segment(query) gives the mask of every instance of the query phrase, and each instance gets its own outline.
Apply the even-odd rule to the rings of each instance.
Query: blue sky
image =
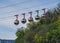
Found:
[[[26,24],[23,24],[21,23],[22,15],[20,14],[25,13],[26,13],[26,16],[27,20],[29,16],[28,13],[29,11],[33,11],[33,16],[34,18],[36,14],[35,10],[40,10],[40,11],[39,15],[40,13],[40,17],[43,13],[41,9],[43,8],[47,8],[45,9],[47,10],[51,8],[55,8],[53,7],[57,6],[58,3],[60,3],[60,0],[0,0],[0,39],[15,39],[16,37],[15,32],[16,34],[17,29],[21,27],[26,27]],[[15,26],[13,23],[15,19],[14,15],[15,15],[18,14],[19,15],[19,19],[20,23],[18,26]]]

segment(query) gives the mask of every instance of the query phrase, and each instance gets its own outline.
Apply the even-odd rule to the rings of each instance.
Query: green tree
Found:
[[[44,16],[40,17],[40,21],[36,23],[37,22],[34,22],[28,23],[27,28],[21,30],[20,28],[20,30],[16,32],[17,38],[15,41],[15,43],[60,43],[60,3],[57,7],[51,10],[48,10],[45,14]]]

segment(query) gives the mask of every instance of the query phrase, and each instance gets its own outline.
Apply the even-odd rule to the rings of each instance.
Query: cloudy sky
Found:
[[[28,12],[32,11],[33,12],[33,16],[34,18],[36,14],[35,10],[40,10],[39,16],[40,14],[40,17],[43,13],[41,9],[46,8],[46,10],[47,10],[51,8],[55,8],[53,7],[57,6],[58,3],[60,3],[60,0],[0,0],[0,39],[15,39],[16,37],[15,32],[16,34],[17,29],[21,27],[26,27],[26,24],[23,24],[21,23],[22,15],[20,14],[25,13],[26,13],[26,16],[27,20],[29,16]],[[19,15],[19,19],[20,23],[18,26],[15,26],[14,23],[15,18],[14,15],[15,15],[18,14]]]

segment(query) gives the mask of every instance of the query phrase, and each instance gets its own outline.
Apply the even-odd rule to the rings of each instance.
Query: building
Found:
[[[12,40],[0,39],[0,43],[14,43],[14,40]]]

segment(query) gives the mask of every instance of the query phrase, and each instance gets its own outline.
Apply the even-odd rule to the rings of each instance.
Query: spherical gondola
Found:
[[[25,13],[21,14],[23,15],[23,19],[21,21],[24,25],[26,23],[25,14]]]
[[[16,25],[20,24],[19,23],[19,20],[15,20],[14,23]]]
[[[29,12],[30,16],[28,20],[30,22],[32,22],[33,21],[32,12]]]
[[[31,22],[33,21],[33,18],[31,17],[29,17],[28,21]]]
[[[35,20],[39,20],[40,19],[39,14],[39,10],[36,10],[37,14],[35,17]]]
[[[35,20],[39,20],[41,18],[37,15],[36,14]]]
[[[21,21],[24,25],[26,23],[26,19],[22,19]]]
[[[16,20],[14,22],[15,25],[19,25],[18,15],[14,15],[16,16]]]

